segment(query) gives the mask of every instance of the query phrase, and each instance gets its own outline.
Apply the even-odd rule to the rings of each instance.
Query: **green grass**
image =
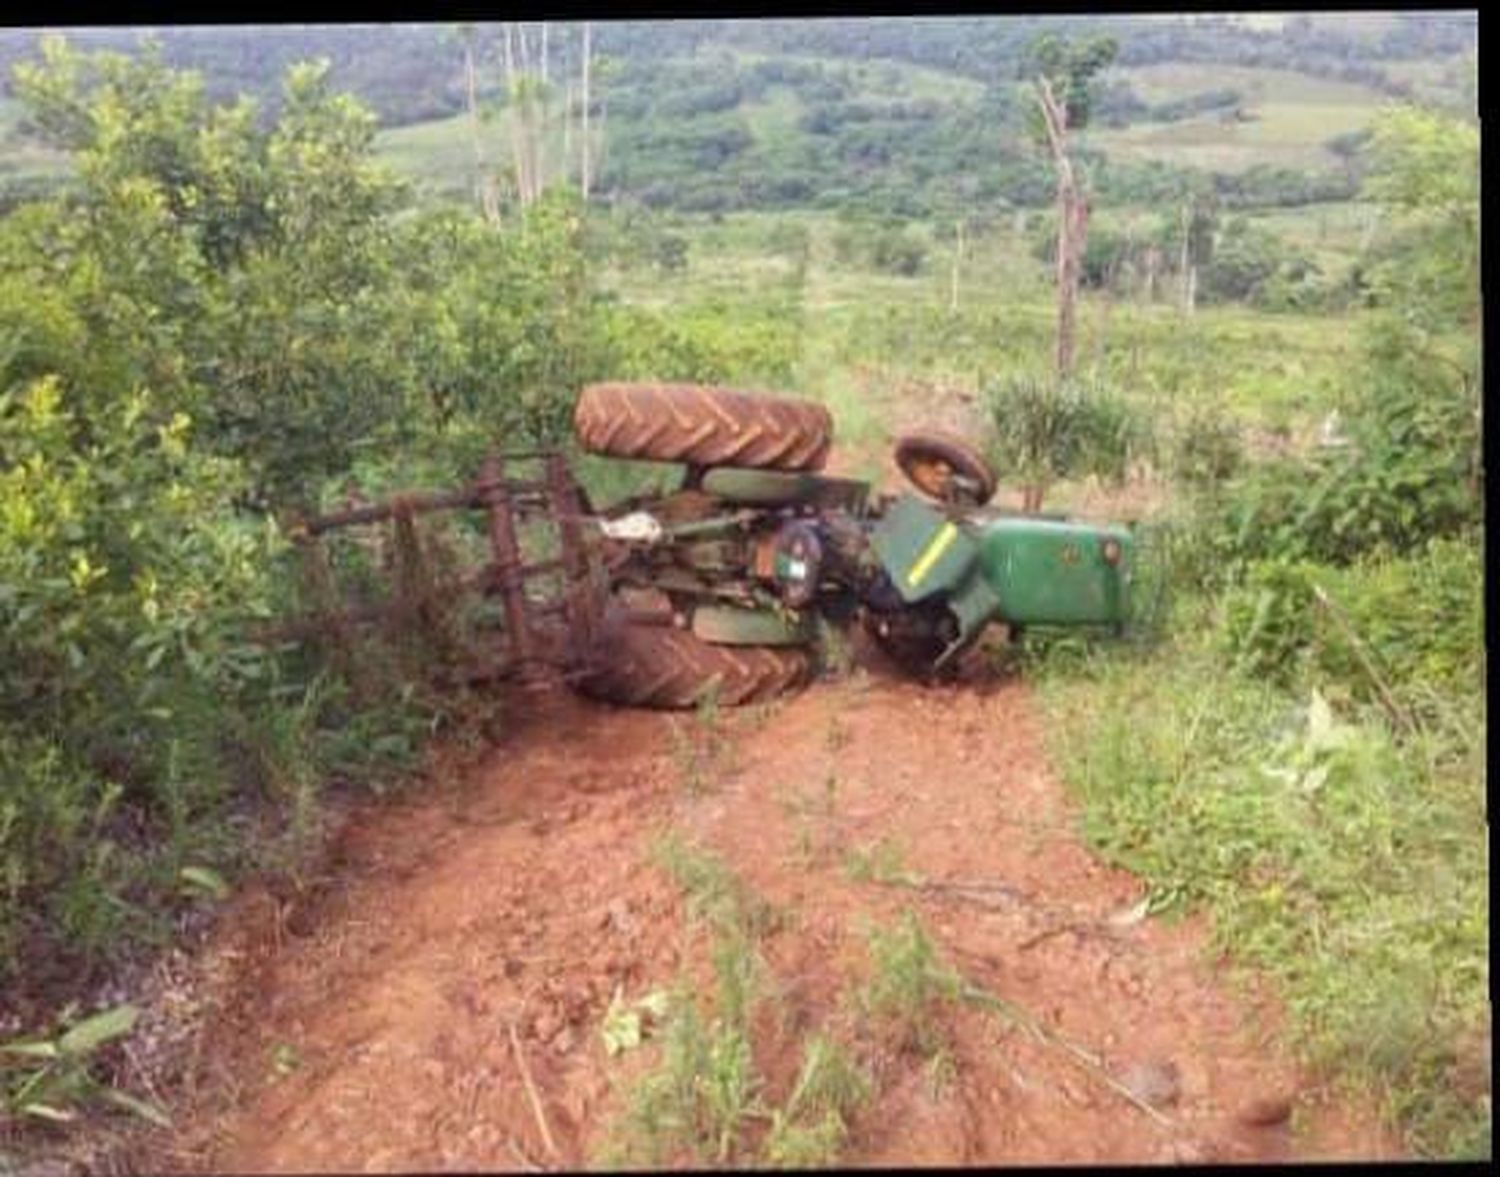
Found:
[[[963,977],[942,962],[916,915],[907,910],[893,926],[872,928],[868,942],[871,976],[859,996],[860,1005],[873,1022],[889,1034],[898,1049],[911,1051],[931,1061],[950,1045],[941,1019],[944,1008],[957,1001],[964,989]]]
[[[1467,748],[1449,745],[1444,755],[1395,745],[1383,725],[1361,712],[1333,716],[1260,679],[1231,673],[1210,615],[1192,611],[1179,618],[1178,637],[1146,665],[1123,658],[1098,659],[1082,674],[1052,675],[1043,688],[1053,754],[1083,807],[1087,838],[1105,858],[1149,880],[1159,908],[1205,908],[1213,919],[1214,948],[1276,979],[1291,1011],[1297,1045],[1322,1073],[1377,1094],[1419,1154],[1470,1157],[1490,1152],[1488,1074],[1482,1095],[1456,1076],[1477,1066],[1475,1044],[1488,1039],[1488,868],[1480,740]]]
[[[786,289],[794,274],[792,260],[768,253],[766,244],[778,226],[802,226],[808,232],[811,250],[801,289],[802,316],[789,391],[820,398],[833,410],[841,447],[867,454],[883,446],[894,397],[908,376],[974,389],[982,377],[1018,371],[1044,372],[1049,366],[1056,313],[1042,264],[1031,257],[1011,218],[971,243],[964,267],[960,310],[948,311],[948,256],[940,237],[925,272],[909,278],[838,264],[828,243],[837,222],[824,214],[744,214],[728,215],[716,224],[703,217],[679,217],[675,222],[691,241],[686,270],[667,279],[646,270],[611,275],[609,285],[620,298],[672,313],[717,300],[728,308]],[[1202,307],[1188,320],[1166,302],[1149,305],[1087,293],[1081,301],[1079,355],[1085,369],[1096,367],[1137,401],[1164,413],[1179,404],[1215,405],[1260,428],[1298,427],[1320,416],[1336,402],[1358,348],[1360,313],[1308,316],[1262,312],[1236,305]],[[1267,214],[1274,228],[1316,250],[1321,239],[1330,272],[1350,262],[1362,231],[1359,205],[1337,204]],[[864,457],[867,467],[853,472],[874,477],[879,465]]]
[[[847,1138],[847,1119],[873,1096],[874,1085],[868,1073],[829,1032],[817,1032],[805,1043],[800,1071],[786,1099],[778,1107],[755,1060],[753,1033],[755,1008],[776,996],[757,945],[770,926],[764,916],[771,909],[719,856],[672,831],[657,843],[652,858],[675,882],[687,903],[690,923],[711,929],[714,984],[710,992],[696,993],[685,978],[670,997],[654,1063],[625,1089],[622,1114],[611,1126],[600,1159],[604,1164],[661,1167],[685,1159],[695,1165],[741,1163],[757,1158],[771,1167],[822,1167],[835,1163]]]

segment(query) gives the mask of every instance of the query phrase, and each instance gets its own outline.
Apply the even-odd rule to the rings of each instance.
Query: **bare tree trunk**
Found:
[[[530,203],[530,190],[526,166],[521,109],[521,86],[518,80],[516,63],[515,36],[516,30],[513,22],[508,22],[504,25],[503,54],[506,76],[506,91],[509,99],[506,116],[514,163],[515,181],[518,202],[523,208]]]
[[[1058,331],[1056,362],[1059,378],[1065,380],[1073,374],[1076,366],[1077,306],[1083,245],[1086,240],[1089,208],[1086,200],[1082,199],[1075,186],[1070,182],[1063,195],[1060,217],[1065,225],[1059,237],[1059,286]]]
[[[597,174],[603,167],[607,154],[606,126],[607,122],[607,96],[601,96],[601,109],[598,126],[598,150],[594,157],[594,169]]]
[[[473,50],[473,31],[471,27],[465,34],[464,49],[467,105],[475,167],[475,179],[476,197],[485,220],[492,225],[498,223],[499,213],[495,188],[489,177],[484,157],[477,108],[477,89]]]
[[[590,105],[591,23],[586,21],[583,25],[582,46],[582,73],[581,78],[582,100],[581,129],[581,167],[580,190],[582,198],[586,203],[589,197],[591,183],[591,170]]]
[[[1076,308],[1080,259],[1086,240],[1088,216],[1088,206],[1078,189],[1075,173],[1067,149],[1067,108],[1058,102],[1047,79],[1039,76],[1036,81],[1045,126],[1057,173],[1057,198],[1058,220],[1057,255],[1058,318],[1056,356],[1056,368],[1060,381],[1069,378],[1075,369],[1076,332]]]
[[[543,20],[541,30],[541,80],[544,87],[548,84],[549,79],[548,68],[549,44],[548,39],[549,24]]]

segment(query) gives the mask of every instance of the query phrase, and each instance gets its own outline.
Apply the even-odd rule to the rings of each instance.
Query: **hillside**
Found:
[[[593,110],[598,195],[687,211],[784,208],[858,208],[906,217],[967,215],[977,207],[1046,206],[1051,176],[1027,138],[1030,95],[1019,75],[1023,49],[1038,32],[1077,27],[1079,18],[1021,18],[600,22],[594,37]],[[1108,203],[1155,203],[1191,188],[1214,187],[1226,204],[1252,208],[1344,199],[1354,195],[1346,159],[1329,142],[1362,132],[1381,103],[1404,95],[1450,106],[1472,105],[1477,29],[1471,14],[1417,12],[1257,19],[1130,17],[1091,18],[1088,28],[1115,36],[1121,48],[1101,101],[1101,125],[1084,143],[1096,155],[1095,186]],[[285,66],[300,58],[327,56],[334,85],[355,91],[380,117],[385,157],[429,195],[466,197],[473,187],[474,147],[464,105],[462,29],[437,25],[160,29],[151,33],[165,62],[201,70],[211,98],[248,92],[274,113]],[[580,26],[558,23],[550,28],[551,94],[547,107],[550,171],[578,170]],[[499,25],[472,29],[485,158],[503,170],[509,160]],[[13,122],[0,95],[0,185],[33,187],[59,174],[59,159]],[[81,47],[135,51],[145,29],[72,29],[67,35]],[[37,53],[37,30],[0,31],[0,70]]]

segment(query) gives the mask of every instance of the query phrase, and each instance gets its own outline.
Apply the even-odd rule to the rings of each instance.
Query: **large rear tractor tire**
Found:
[[[606,623],[593,652],[594,670],[578,684],[583,694],[605,701],[653,709],[681,709],[695,707],[716,685],[719,705],[736,706],[769,700],[804,685],[811,675],[813,659],[806,646],[735,646],[711,644],[674,625],[613,618]]]
[[[574,409],[574,431],[584,450],[622,458],[682,463],[698,467],[727,466],[809,472],[822,468],[832,441],[832,419],[826,408],[814,402],[690,384],[600,383],[584,387]]]

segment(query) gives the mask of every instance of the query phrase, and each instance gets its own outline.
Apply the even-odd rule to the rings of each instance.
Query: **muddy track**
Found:
[[[1092,858],[1076,835],[1076,818],[1042,755],[1039,722],[1025,685],[1003,681],[933,689],[862,673],[774,707],[726,715],[727,744],[704,791],[684,790],[681,745],[668,717],[543,695],[516,702],[509,736],[465,784],[356,817],[339,841],[337,876],[315,906],[279,920],[256,919],[248,898],[220,939],[238,980],[203,1043],[209,1078],[154,1163],[181,1171],[513,1169],[588,1165],[607,1136],[623,1062],[606,1056],[598,1029],[616,987],[632,998],[675,979],[688,948],[680,896],[647,856],[654,835],[671,826],[717,851],[773,904],[796,915],[765,943],[792,1037],[827,1020],[862,964],[863,925],[915,910],[941,951],[974,981],[1030,1010],[1049,1029],[1088,1050],[1130,1091],[1164,1084],[1151,1115],[1056,1046],[972,1007],[948,1011],[955,1077],[936,1093],[915,1063],[885,1066],[875,1101],[855,1120],[842,1165],[1082,1163],[1393,1157],[1394,1144],[1365,1113],[1308,1086],[1277,1044],[1275,1008],[1238,992],[1223,967],[1205,959],[1201,926],[1139,917],[1140,883]],[[876,881],[848,871],[849,854],[887,841],[925,886]],[[796,1067],[791,1058],[761,1060],[770,1076]]]

